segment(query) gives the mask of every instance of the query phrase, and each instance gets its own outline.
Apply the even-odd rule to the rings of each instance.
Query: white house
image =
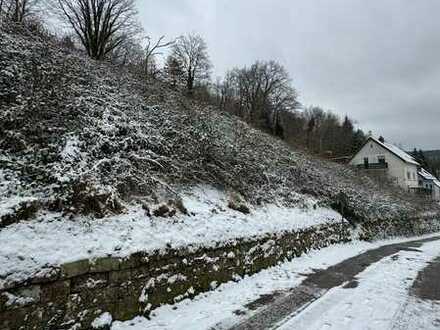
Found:
[[[393,144],[388,143],[382,139],[377,139],[373,137],[369,137],[364,145],[355,155],[351,160],[350,164],[359,168],[367,170],[371,173],[377,172],[385,173],[388,178],[401,187],[406,190],[415,192],[424,193],[431,196],[435,200],[440,201],[440,181],[423,168],[413,157]]]
[[[437,178],[427,171],[425,169],[421,168],[418,173],[419,177],[419,187],[420,187],[429,194],[431,195],[434,200],[439,201],[440,201],[440,182]]]
[[[380,170],[385,171],[388,177],[395,183],[401,187],[408,190],[417,189],[419,185],[418,170],[419,172],[420,165],[413,157],[394,145],[387,143],[382,139],[380,140],[373,137],[369,137],[364,145],[355,155],[351,160],[349,164],[362,168],[370,170]]]

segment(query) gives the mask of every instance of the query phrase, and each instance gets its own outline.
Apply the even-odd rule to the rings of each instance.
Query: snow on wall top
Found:
[[[0,290],[6,282],[24,280],[36,274],[42,275],[53,266],[82,259],[91,259],[110,255],[123,257],[139,251],[147,251],[162,250],[168,247],[178,248],[188,246],[213,246],[217,243],[274,233],[296,230],[321,224],[343,221],[340,214],[330,209],[317,207],[312,199],[305,201],[304,208],[287,208],[272,204],[253,209],[248,215],[227,208],[227,197],[224,192],[205,186],[189,191],[183,199],[185,206],[192,215],[180,215],[174,218],[147,217],[141,207],[133,207],[128,214],[90,221],[87,217],[72,222],[62,218],[56,214],[42,214],[38,219],[9,226],[0,232]]]

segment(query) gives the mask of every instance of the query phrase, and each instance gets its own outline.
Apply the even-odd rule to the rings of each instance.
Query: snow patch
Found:
[[[70,161],[71,161],[75,160],[78,155],[80,154],[80,150],[79,145],[80,144],[79,139],[77,136],[71,136],[66,142],[66,144],[64,148],[61,152],[61,156],[63,160]]]
[[[95,329],[101,329],[106,327],[111,326],[112,322],[113,319],[111,314],[107,312],[106,312],[102,314],[92,322],[92,327]]]
[[[34,298],[30,297],[20,297],[12,294],[8,292],[4,292],[3,294],[7,299],[6,304],[5,302],[6,306],[24,306],[34,302]]]
[[[0,218],[4,216],[12,213],[24,203],[33,202],[37,200],[36,198],[32,197],[13,196],[13,197],[6,198],[5,200],[0,201]]]
[[[139,302],[144,303],[148,301],[147,287],[144,287],[138,300]]]

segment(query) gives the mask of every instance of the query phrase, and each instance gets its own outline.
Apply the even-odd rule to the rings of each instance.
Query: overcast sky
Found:
[[[359,126],[366,131],[371,130],[377,135],[382,135],[389,141],[403,144],[406,148],[440,149],[440,0],[219,0],[138,0],[142,23],[147,33],[154,37],[164,34],[171,37],[190,32],[200,33],[207,40],[216,75],[220,75],[232,67],[250,64],[258,59],[276,59],[287,67],[304,105],[318,105],[334,111],[342,116],[346,114],[357,120]]]

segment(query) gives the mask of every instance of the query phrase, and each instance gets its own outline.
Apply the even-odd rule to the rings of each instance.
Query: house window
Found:
[[[411,171],[410,173],[408,170],[407,175],[408,180],[411,180]]]
[[[413,174],[413,180],[416,180],[416,176],[414,171]]]
[[[364,157],[364,167],[367,168],[369,167],[369,158],[368,157]]]
[[[385,156],[378,156],[378,163],[383,164],[385,164]]]

